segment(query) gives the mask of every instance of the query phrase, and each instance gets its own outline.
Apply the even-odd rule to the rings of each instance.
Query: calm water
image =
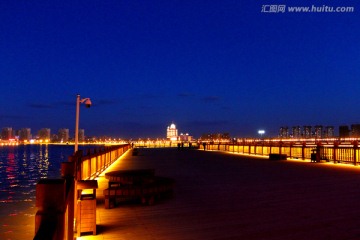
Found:
[[[6,146],[0,147],[0,205],[4,208],[7,204],[16,203],[20,206],[23,202],[35,203],[35,187],[39,179],[44,178],[56,178],[60,177],[60,172],[61,162],[68,161],[68,156],[72,155],[75,146],[69,145],[23,145],[19,146]],[[79,146],[79,149],[84,149],[94,146]]]

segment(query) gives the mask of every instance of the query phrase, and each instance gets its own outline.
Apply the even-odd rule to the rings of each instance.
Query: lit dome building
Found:
[[[176,141],[178,136],[178,131],[175,124],[173,122],[171,125],[167,127],[167,139],[174,141]]]

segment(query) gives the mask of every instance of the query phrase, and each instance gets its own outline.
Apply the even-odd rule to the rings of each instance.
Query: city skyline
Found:
[[[250,138],[264,137],[269,138],[292,138],[296,139],[305,138],[335,138],[356,137],[360,137],[360,124],[351,124],[336,126],[325,125],[327,126],[316,124],[318,125],[306,125],[302,126],[298,125],[292,126],[282,126],[278,128],[278,133],[275,135],[268,135],[265,130],[259,130],[258,133],[252,135]],[[60,141],[62,135],[66,135],[64,142],[75,139],[75,132],[68,128],[59,128],[54,131],[49,128],[43,128],[35,130],[33,133],[31,128],[26,128],[15,129],[11,127],[1,127],[1,140],[18,139],[18,140],[43,139],[49,139],[53,141]],[[139,136],[138,139],[155,139],[157,138],[174,140],[182,136],[190,136],[191,139],[200,139],[207,135],[216,135],[216,136],[225,134],[230,138],[249,138],[247,137],[227,132],[204,132],[198,136],[193,136],[188,131],[184,131],[177,129],[176,124],[173,122],[167,127],[165,132],[157,137]],[[121,139],[121,136],[111,136],[101,135],[97,136],[93,135],[85,135],[85,129],[79,129],[79,137],[83,142],[86,138],[90,139],[103,138],[116,138]],[[137,139],[135,138],[122,138],[124,140]],[[28,133],[23,134],[24,131]],[[20,135],[27,135],[25,137]]]
[[[214,2],[200,0],[195,2],[161,1],[107,1],[75,2],[66,0],[59,2],[38,1],[34,2],[4,1],[0,3],[0,24],[2,35],[0,39],[0,75],[2,90],[0,105],[0,126],[17,128],[28,127],[39,130],[44,126],[52,129],[69,128],[71,132],[75,124],[75,106],[76,94],[91,98],[92,106],[88,109],[82,106],[80,112],[80,128],[85,129],[89,136],[109,136],[125,138],[150,137],[160,137],[164,135],[164,126],[173,121],[195,137],[207,132],[228,132],[235,136],[249,137],[256,136],[259,129],[264,129],[267,135],[276,136],[280,126],[311,125],[318,124],[340,126],[360,123],[360,103],[356,101],[360,87],[358,80],[360,76],[360,30],[357,26],[359,3],[352,1],[333,1],[325,3],[331,7],[354,7],[354,12],[287,12],[287,7],[318,5],[316,1],[302,2],[297,0],[287,1],[285,5],[269,5],[264,1],[253,1],[245,2],[229,0]],[[279,12],[271,11],[276,6]]]

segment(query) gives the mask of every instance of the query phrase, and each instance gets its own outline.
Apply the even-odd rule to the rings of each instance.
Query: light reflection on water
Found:
[[[65,162],[68,161],[68,157],[74,152],[74,147],[70,145],[20,145],[18,146],[6,146],[0,147],[0,205],[3,209],[4,204],[8,203],[31,202],[35,202],[35,187],[39,179],[44,178],[56,178],[60,177],[61,162]],[[81,146],[80,149],[85,149],[93,146]]]

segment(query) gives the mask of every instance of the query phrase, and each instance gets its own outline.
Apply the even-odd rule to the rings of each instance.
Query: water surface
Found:
[[[36,209],[35,207],[36,193],[36,183],[43,178],[59,178],[61,174],[61,163],[68,161],[68,157],[74,153],[74,146],[70,145],[20,145],[18,146],[1,146],[0,149],[0,239],[32,239],[34,232],[34,225]],[[91,145],[79,146],[79,149],[95,148]]]

